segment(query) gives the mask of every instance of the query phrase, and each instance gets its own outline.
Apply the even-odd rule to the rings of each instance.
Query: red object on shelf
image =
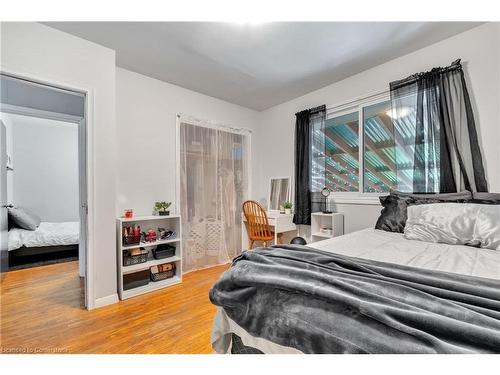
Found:
[[[155,242],[157,237],[156,233],[153,229],[149,229],[146,233],[146,234],[145,238],[146,242]]]
[[[133,210],[131,209],[125,209],[124,214],[125,218],[132,218],[133,216]]]

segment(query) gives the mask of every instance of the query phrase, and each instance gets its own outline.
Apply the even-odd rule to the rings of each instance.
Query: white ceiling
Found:
[[[449,23],[413,22],[409,23],[379,22],[360,23],[350,22],[338,23],[289,22],[283,23],[244,24],[197,22],[48,22],[47,25],[116,50],[117,66],[253,109],[262,110],[287,101],[413,51],[469,29],[480,24],[463,22]]]

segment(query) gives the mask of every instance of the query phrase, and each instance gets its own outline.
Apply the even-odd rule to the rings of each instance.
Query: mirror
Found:
[[[290,177],[276,177],[270,179],[270,186],[269,201],[268,210],[279,211],[282,204],[287,201],[290,201]]]

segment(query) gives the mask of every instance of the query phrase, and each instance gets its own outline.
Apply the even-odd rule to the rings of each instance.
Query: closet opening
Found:
[[[177,120],[178,163],[177,180],[177,203],[181,213],[183,232],[183,268],[185,272],[226,264],[241,253],[242,235],[242,204],[249,197],[250,184],[250,161],[251,131],[244,129],[238,129],[184,115],[178,115]]]

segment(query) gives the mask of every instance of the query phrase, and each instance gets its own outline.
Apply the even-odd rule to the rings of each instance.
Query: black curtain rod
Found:
[[[406,78],[396,81],[390,83],[391,90],[400,88],[406,85],[415,83],[418,80],[425,76],[430,75],[441,74],[456,70],[461,71],[462,70],[461,59],[458,59],[452,62],[450,66],[444,67],[436,67],[429,71],[414,74]]]
[[[316,107],[304,110],[296,113],[295,115],[297,115],[304,112],[314,113],[326,110],[326,105],[321,105]]]

